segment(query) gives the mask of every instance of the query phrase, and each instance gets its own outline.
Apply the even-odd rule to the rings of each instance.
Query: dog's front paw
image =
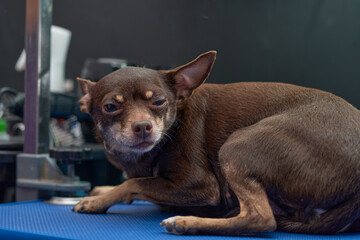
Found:
[[[196,228],[193,228],[196,226],[192,226],[192,219],[195,217],[187,217],[179,216],[175,216],[164,220],[159,224],[166,229],[169,233],[178,234],[176,235],[189,234],[196,234]]]
[[[98,214],[102,213],[106,213],[106,212],[109,207],[109,206],[104,203],[103,199],[97,196],[93,196],[89,197],[85,197],[81,202],[74,206],[74,207],[72,210],[72,211],[80,213],[90,213],[94,214],[96,213]]]

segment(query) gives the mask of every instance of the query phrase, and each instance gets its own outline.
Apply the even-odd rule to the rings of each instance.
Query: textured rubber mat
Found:
[[[138,202],[131,205],[119,204],[109,209],[108,214],[101,214],[95,215],[75,213],[71,211],[72,206],[59,206],[51,205],[38,201],[28,202],[0,205],[0,239],[99,239],[103,240],[108,239],[124,239],[128,240],[145,239],[157,239],[155,240],[170,239],[184,240],[193,239],[239,239],[243,240],[252,239],[292,239],[296,240],[305,239],[324,239],[341,240],[360,239],[360,233],[356,234],[343,234],[331,236],[319,236],[292,234],[279,232],[237,237],[207,236],[178,236],[169,234],[158,224],[165,218],[172,216],[168,214],[160,213],[155,206],[149,203]]]

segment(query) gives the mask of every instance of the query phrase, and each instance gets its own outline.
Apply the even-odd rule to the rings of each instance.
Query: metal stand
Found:
[[[17,159],[17,166],[28,166],[25,168],[21,168],[17,167],[17,191],[16,193],[17,201],[24,201],[38,199],[38,190],[45,190],[67,192],[73,192],[81,190],[86,191],[90,189],[90,182],[79,181],[79,177],[75,176],[73,171],[68,172],[66,177],[58,167],[54,158],[50,158],[48,154],[18,154]],[[70,168],[73,167],[73,164],[69,164]]]
[[[90,183],[86,182],[80,182],[73,172],[73,164],[69,164],[70,171],[66,177],[58,167],[54,158],[50,158],[48,154],[49,150],[50,94],[50,50],[51,36],[50,31],[52,23],[52,14],[53,0],[26,0],[26,37],[25,41],[26,59],[25,88],[25,111],[24,115],[25,121],[24,154],[17,155],[17,176],[16,201],[21,201],[38,199],[39,195],[39,190],[49,190],[70,192],[80,190],[90,190]]]
[[[26,0],[26,37],[25,41],[26,59],[25,84],[25,106],[24,113],[25,125],[24,152],[30,154],[36,154],[47,153],[49,149],[49,131],[50,109],[50,50],[51,38],[50,31],[52,23],[52,12],[53,0]]]

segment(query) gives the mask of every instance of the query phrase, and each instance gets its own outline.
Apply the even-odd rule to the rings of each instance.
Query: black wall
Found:
[[[323,89],[335,93],[360,108],[360,18],[360,1],[356,0],[231,0],[121,0],[54,0],[53,24],[70,29],[73,34],[68,56],[66,77],[73,79],[81,74],[81,69],[86,58],[109,57],[122,58],[139,61],[149,65],[179,65],[191,60],[201,53],[213,49],[218,51],[218,58],[209,82],[225,83],[239,81],[275,81],[286,82]],[[23,90],[23,73],[16,73],[13,67],[23,47],[24,39],[24,27],[25,1],[1,0],[0,5],[0,87],[9,86]]]

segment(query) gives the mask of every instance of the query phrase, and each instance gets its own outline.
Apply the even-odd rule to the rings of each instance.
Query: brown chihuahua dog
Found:
[[[360,222],[360,111],[342,99],[327,92],[280,83],[240,83],[221,85],[203,83],[212,69],[216,56],[216,51],[209,51],[189,63],[169,71],[157,71],[145,68],[127,67],[111,73],[96,83],[82,79],[77,79],[84,95],[80,100],[81,110],[91,115],[95,123],[99,140],[104,144],[109,161],[125,171],[129,179],[119,186],[95,188],[90,197],[86,197],[72,209],[80,213],[105,213],[110,206],[120,202],[130,203],[134,200],[143,200],[155,203],[164,211],[174,211],[194,215],[170,217],[161,223],[169,232],[177,234],[204,234],[233,235],[280,230],[299,233],[322,234],[333,234],[344,231],[359,230]]]

